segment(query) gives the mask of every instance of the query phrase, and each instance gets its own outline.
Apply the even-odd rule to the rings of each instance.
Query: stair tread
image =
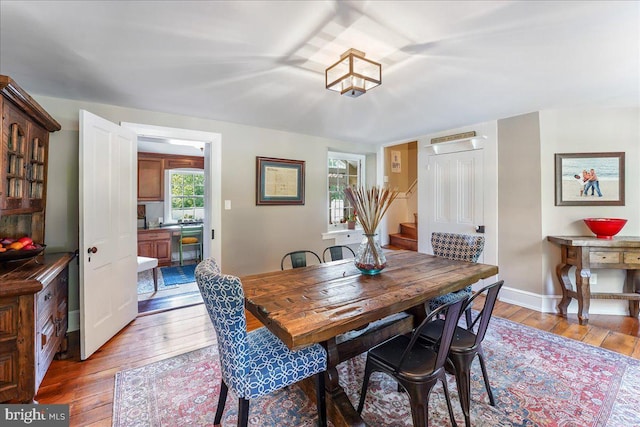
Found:
[[[417,241],[417,239],[411,236],[405,234],[399,233],[394,233],[396,234],[391,234],[388,236],[393,237],[406,240]]]

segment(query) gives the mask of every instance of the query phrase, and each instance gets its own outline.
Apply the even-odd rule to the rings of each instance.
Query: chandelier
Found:
[[[326,69],[325,76],[326,84],[326,88],[354,98],[363,94],[367,91],[381,84],[381,64],[375,62],[365,58],[365,53],[355,49],[350,49],[342,54],[339,61]]]

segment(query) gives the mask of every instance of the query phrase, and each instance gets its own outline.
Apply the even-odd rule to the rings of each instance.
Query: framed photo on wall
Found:
[[[305,205],[305,161],[281,159],[265,157],[256,157],[256,205]]]
[[[602,205],[621,206],[625,205],[625,152],[606,152],[602,153],[555,153],[555,206],[561,206]]]

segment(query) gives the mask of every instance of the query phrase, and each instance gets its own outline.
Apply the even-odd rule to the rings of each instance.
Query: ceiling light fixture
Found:
[[[343,54],[338,62],[327,68],[325,74],[326,88],[354,98],[363,94],[367,91],[381,84],[381,64],[375,62],[365,58],[365,53],[355,49],[350,49]]]

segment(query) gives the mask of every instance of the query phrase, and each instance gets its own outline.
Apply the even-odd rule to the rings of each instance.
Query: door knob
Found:
[[[94,254],[99,250],[96,247],[92,247],[88,249],[88,253],[90,254]]]
[[[475,227],[475,231],[478,233],[485,233],[485,226],[483,225],[479,225]]]

